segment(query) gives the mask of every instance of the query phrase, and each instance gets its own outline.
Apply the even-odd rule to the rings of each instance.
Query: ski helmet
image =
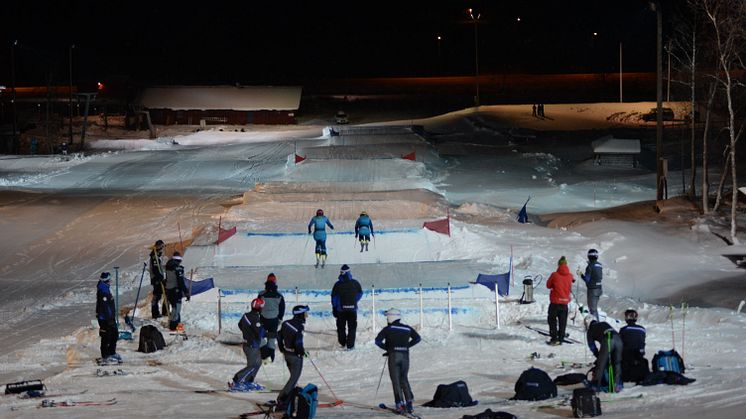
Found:
[[[182,257],[180,252],[176,251],[175,251],[172,256],[172,259],[177,261],[180,262],[182,261]]]
[[[597,259],[599,255],[599,254],[598,250],[594,249],[590,249],[587,255],[589,259]]]
[[[161,248],[165,246],[165,243],[161,240],[157,240],[155,243],[155,247],[157,248]]]
[[[100,278],[101,280],[106,282],[111,280],[111,274],[108,272],[102,272],[100,276]]]
[[[385,312],[388,324],[389,323],[390,324],[397,320],[400,320],[401,316],[401,312],[397,309],[393,308],[391,308]]]
[[[318,209],[316,212],[317,217],[318,216],[322,216],[324,215],[324,211],[322,209]]]
[[[638,318],[638,314],[636,310],[632,309],[629,309],[625,311],[625,320],[628,321],[636,322]]]
[[[274,273],[270,273],[267,277],[267,282],[276,283],[277,281],[276,275]]]
[[[260,297],[259,297],[252,300],[251,305],[252,310],[254,310],[261,311],[265,304],[265,301]]]
[[[362,211],[360,214],[360,216],[366,216],[368,215],[366,211]]]
[[[294,306],[292,312],[294,316],[303,315],[305,314],[303,313],[307,313],[311,310],[310,309],[307,305],[296,305],[298,306]]]
[[[584,320],[584,324],[585,330],[589,330],[588,329],[592,323],[597,322],[597,320],[594,315],[588,314],[590,315],[585,316]]]

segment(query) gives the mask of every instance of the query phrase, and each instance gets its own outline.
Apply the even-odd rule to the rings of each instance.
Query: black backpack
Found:
[[[138,351],[140,352],[149,353],[161,350],[165,347],[165,341],[159,330],[154,325],[146,325],[140,328],[140,332]]]
[[[668,351],[658,351],[652,360],[652,371],[669,371],[681,374],[685,374],[685,366],[682,358],[674,348]]]
[[[479,403],[477,401],[473,400],[469,394],[467,384],[463,381],[458,381],[447,385],[443,384],[438,386],[432,401],[423,404],[423,406],[430,407],[444,408],[473,406]]]
[[[579,418],[600,416],[602,414],[600,401],[593,389],[587,388],[573,389],[573,396],[571,400],[571,405],[574,417]]]
[[[316,385],[309,383],[303,388],[299,387],[295,387],[290,396],[282,419],[288,418],[305,419],[313,419],[315,416],[318,403],[318,389]]]
[[[629,355],[631,356],[623,357],[622,363],[622,378],[623,382],[630,382],[639,383],[645,380],[650,372],[648,360],[640,355]]]
[[[476,415],[465,415],[460,419],[517,419],[516,416],[508,412],[503,411],[499,411],[495,412],[490,409],[486,409],[485,411]]]
[[[549,399],[557,396],[557,387],[552,381],[547,373],[539,369],[532,367],[522,373],[514,387],[516,393],[512,400],[528,400],[532,401]]]

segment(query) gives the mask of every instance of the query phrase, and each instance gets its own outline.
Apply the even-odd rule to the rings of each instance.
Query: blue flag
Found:
[[[475,283],[483,285],[487,287],[494,292],[496,284],[498,291],[498,295],[505,296],[509,295],[510,276],[510,272],[495,275],[479,274]]]
[[[520,223],[527,223],[528,221],[527,208],[527,204],[530,199],[530,195],[528,199],[524,204],[518,215],[517,220]]]
[[[214,288],[214,283],[213,278],[208,278],[203,280],[197,281],[191,281],[187,280],[188,283],[187,286],[190,287],[192,296],[197,295],[206,291],[210,289]]]

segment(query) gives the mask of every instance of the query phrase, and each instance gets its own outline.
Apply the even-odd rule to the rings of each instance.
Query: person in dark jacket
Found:
[[[264,388],[254,382],[262,363],[260,353],[260,349],[262,342],[266,335],[265,329],[262,327],[260,318],[265,302],[261,297],[254,299],[251,303],[251,308],[250,312],[244,314],[240,320],[238,326],[242,333],[244,341],[242,348],[247,360],[247,366],[236,373],[233,378],[231,385],[231,390],[238,391],[245,391],[260,390]]]
[[[413,401],[414,397],[408,380],[409,360],[409,352],[410,348],[420,342],[421,338],[413,328],[400,322],[401,314],[399,310],[392,308],[386,311],[388,325],[381,330],[375,339],[375,344],[380,348],[385,350],[388,358],[388,366],[394,394],[396,410],[401,413],[406,412],[413,413]]]
[[[261,322],[267,334],[267,344],[262,349],[262,359],[268,362],[274,362],[277,337],[277,330],[284,316],[285,310],[285,301],[283,295],[278,292],[277,279],[275,273],[270,273],[265,283],[265,289],[259,293],[259,298],[262,298],[265,304],[261,312]]]
[[[352,277],[349,266],[345,264],[341,268],[340,274],[337,281],[333,287],[331,294],[331,302],[333,311],[333,315],[336,319],[337,335],[339,344],[349,350],[354,349],[356,335],[357,321],[357,304],[362,297],[363,293],[360,283]]]
[[[371,219],[365,211],[362,211],[359,217],[356,222],[355,227],[355,238],[359,240],[360,244],[360,252],[363,252],[363,250],[368,251],[368,245],[370,241],[372,235],[374,238],[374,233],[373,224]]]
[[[548,320],[550,336],[550,340],[548,344],[555,346],[561,345],[566,335],[566,329],[568,313],[568,305],[570,301],[571,290],[574,279],[569,270],[565,256],[559,258],[557,270],[550,275],[546,285],[550,292],[550,304],[548,310]]]
[[[613,388],[613,392],[619,392],[623,389],[622,374],[622,359],[623,343],[618,333],[607,322],[598,322],[594,316],[589,314],[585,317],[584,322],[587,332],[586,331],[587,343],[589,348],[596,358],[595,367],[593,375],[593,382],[594,390],[598,391],[602,389],[603,376],[610,363],[612,363],[613,371],[613,376],[609,373],[609,388]]]
[[[110,289],[111,276],[109,272],[102,272],[97,284],[96,303],[96,314],[99,327],[99,335],[101,339],[100,350],[102,360],[109,361],[116,357],[116,360],[122,359],[116,353],[116,346],[118,338],[118,328],[116,322],[115,301]]]
[[[327,235],[325,229],[327,225],[334,231],[334,227],[324,213],[322,209],[318,209],[315,216],[313,216],[308,225],[308,234],[313,234],[313,237],[316,243],[315,249],[316,263],[316,267],[318,267],[320,261],[323,268],[327,257],[326,241]],[[312,230],[312,225],[313,227],[313,233]]]
[[[585,273],[578,272],[581,277],[586,284],[587,288],[587,301],[589,313],[599,320],[598,311],[598,302],[603,292],[602,289],[603,269],[602,265],[598,260],[599,252],[595,249],[590,249],[587,254],[588,262],[586,268]]]
[[[174,252],[173,255],[166,265],[166,277],[165,284],[166,296],[171,307],[169,319],[169,329],[174,332],[181,321],[180,314],[182,302],[184,296],[189,302],[190,298],[189,291],[186,285],[186,279],[184,275],[184,268],[181,264],[182,260],[182,255],[178,252]]]
[[[619,334],[623,344],[622,359],[622,377],[624,381],[635,382],[641,382],[649,372],[649,367],[648,360],[644,357],[645,353],[646,339],[646,329],[641,325],[637,324],[638,314],[636,310],[630,309],[625,311],[625,320],[627,325],[621,328]]]
[[[304,325],[308,316],[309,307],[305,305],[297,305],[292,309],[293,318],[283,322],[280,330],[278,342],[279,349],[283,353],[290,375],[288,380],[280,392],[277,398],[278,409],[283,411],[287,404],[292,391],[296,386],[302,372],[303,364],[303,357],[307,355],[304,347],[303,338]]]
[[[163,264],[163,251],[166,244],[161,240],[157,240],[150,252],[149,261],[150,280],[153,288],[153,295],[151,303],[151,315],[154,320],[162,316],[159,310],[160,302],[165,290],[165,272]],[[164,314],[168,315],[168,308],[165,299],[163,303],[164,310]]]

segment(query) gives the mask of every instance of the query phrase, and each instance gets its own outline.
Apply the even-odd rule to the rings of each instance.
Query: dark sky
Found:
[[[474,74],[474,27],[465,10],[470,7],[482,12],[478,27],[480,73],[526,72],[537,73],[618,71],[619,41],[624,43],[624,66],[626,71],[652,71],[654,67],[655,16],[642,0],[572,0],[392,1],[254,0],[232,1],[72,1],[3,0],[0,55],[0,84],[10,84],[10,52],[13,39],[20,43],[15,50],[16,76],[19,84],[45,84],[50,73],[54,84],[66,84],[68,75],[68,47],[75,44],[72,56],[74,81],[105,80],[114,76],[128,76],[143,83],[291,83],[323,78],[399,76],[468,75]]]

